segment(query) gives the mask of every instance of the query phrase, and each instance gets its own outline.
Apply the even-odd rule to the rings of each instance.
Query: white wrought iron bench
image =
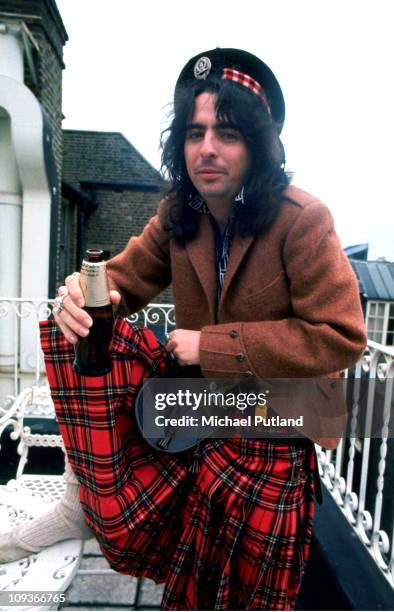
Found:
[[[0,609],[5,612],[15,610],[15,604],[23,605],[24,609],[45,610],[56,610],[65,600],[64,594],[77,571],[83,550],[83,542],[79,540],[67,540],[49,547],[38,553],[34,553],[20,560],[0,565]],[[6,485],[0,486],[0,532],[7,532],[14,526],[43,514],[60,498],[64,490],[64,482],[62,478],[54,476],[40,476],[22,475],[17,479],[9,481]]]
[[[54,417],[54,410],[48,387],[35,385],[23,390],[5,413],[0,416],[0,437],[7,428],[11,427],[11,438],[19,441],[17,449],[20,458],[17,469],[16,478],[4,485],[0,485],[0,532],[5,533],[14,526],[33,519],[44,513],[60,499],[65,489],[65,483],[62,476],[33,475],[23,473],[28,459],[29,449],[34,446],[43,447],[64,448],[60,435],[34,434],[25,423],[25,418],[33,415]],[[78,569],[83,550],[83,542],[79,540],[67,540],[51,546],[40,552],[32,554],[21,560],[0,565],[0,610],[14,610],[17,603],[24,606],[24,609],[45,610],[56,610],[60,604],[64,602],[64,593]]]

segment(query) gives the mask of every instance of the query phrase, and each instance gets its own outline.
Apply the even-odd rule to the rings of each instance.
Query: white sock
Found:
[[[89,539],[95,536],[85,522],[79,499],[79,484],[68,462],[66,462],[64,477],[66,481],[66,488],[63,497],[51,510],[27,523],[14,527],[10,533],[0,534],[0,563],[15,561],[32,553],[38,552],[44,548],[66,539]]]

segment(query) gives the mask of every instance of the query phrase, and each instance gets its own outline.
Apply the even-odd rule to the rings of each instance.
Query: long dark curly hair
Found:
[[[260,99],[246,88],[230,81],[219,78],[212,78],[205,81],[195,81],[177,92],[173,116],[170,126],[163,131],[161,139],[162,158],[161,171],[170,184],[167,194],[166,226],[174,239],[182,243],[193,238],[196,233],[201,215],[187,204],[197,193],[188,175],[184,155],[184,145],[188,123],[193,115],[196,97],[205,92],[216,94],[215,106],[218,120],[236,126],[242,134],[251,155],[252,162],[250,171],[244,187],[244,197],[246,204],[239,204],[236,211],[234,231],[242,235],[258,235],[264,233],[277,217],[283,197],[283,192],[290,182],[290,175],[284,171],[285,158],[283,146],[279,138],[279,127],[272,122]]]

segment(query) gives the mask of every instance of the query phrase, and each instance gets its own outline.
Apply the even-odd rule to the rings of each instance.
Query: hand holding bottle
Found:
[[[84,310],[85,300],[79,280],[80,272],[75,272],[65,278],[65,285],[58,288],[58,297],[56,298],[53,312],[55,321],[69,342],[75,344],[78,342],[79,337],[86,337],[89,333],[93,321],[90,315]],[[113,306],[118,307],[121,297],[118,291],[114,290],[110,290],[110,299]],[[60,297],[63,308],[59,311],[56,306],[59,302]]]

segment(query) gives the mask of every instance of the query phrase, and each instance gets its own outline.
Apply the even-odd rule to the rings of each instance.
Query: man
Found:
[[[163,164],[172,186],[140,237],[132,237],[123,252],[108,262],[112,301],[123,315],[137,311],[172,282],[177,329],[171,333],[166,346],[182,365],[198,365],[204,377],[303,378],[330,375],[354,364],[365,347],[366,339],[356,280],[339,243],[329,211],[318,199],[290,185],[284,169],[283,148],[279,139],[285,112],[281,89],[271,70],[257,57],[241,50],[216,48],[193,57],[182,70],[175,89],[174,117],[163,147]],[[164,609],[292,609],[299,587],[310,543],[313,508],[313,456],[311,443],[234,439],[205,441],[199,448],[199,472],[187,498],[163,602]],[[82,308],[84,303],[77,272],[67,278],[54,310],[56,322],[70,343],[89,333],[90,319]],[[79,486],[69,473],[74,491]],[[294,464],[302,466],[295,475]]]

